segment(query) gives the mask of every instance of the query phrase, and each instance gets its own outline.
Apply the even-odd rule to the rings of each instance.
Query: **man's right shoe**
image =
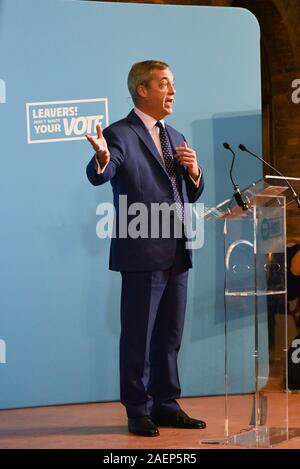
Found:
[[[150,417],[146,416],[141,416],[143,417],[129,418],[128,419],[128,431],[135,434],[142,436],[159,436],[159,431],[155,424],[153,422]]]

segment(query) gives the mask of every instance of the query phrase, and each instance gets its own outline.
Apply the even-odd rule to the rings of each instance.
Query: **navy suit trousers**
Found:
[[[191,263],[184,245],[184,239],[178,239],[175,258],[171,268],[166,270],[139,272],[122,272],[121,319],[120,358],[120,378],[121,402],[125,405],[128,417],[136,417],[148,415],[161,415],[176,411],[180,408],[176,400],[180,395],[180,384],[178,375],[177,358],[181,342],[183,330],[187,296],[188,269]]]

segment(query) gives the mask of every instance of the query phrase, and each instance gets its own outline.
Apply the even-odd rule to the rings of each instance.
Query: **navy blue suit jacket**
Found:
[[[116,225],[118,228],[119,218],[119,195],[127,195],[127,205],[142,201],[150,210],[150,204],[166,202],[170,205],[174,202],[172,186],[160,155],[149,132],[135,112],[131,111],[127,117],[107,127],[103,133],[109,147],[111,158],[103,174],[97,175],[94,155],[87,167],[87,176],[92,185],[101,185],[108,181],[111,182],[116,213]],[[176,239],[152,238],[112,238],[111,243],[109,269],[119,271],[147,271],[162,270],[170,268],[174,259],[176,247]],[[185,168],[176,163],[176,168],[184,203],[194,203],[202,193],[204,183],[202,175],[198,189],[192,182]],[[167,124],[166,129],[174,152],[176,147],[182,145],[185,137]],[[128,224],[138,213],[132,217],[128,216]],[[190,264],[191,268],[191,252],[189,252]]]

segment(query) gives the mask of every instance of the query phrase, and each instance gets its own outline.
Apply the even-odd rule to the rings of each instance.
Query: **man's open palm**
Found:
[[[89,141],[93,148],[96,153],[97,158],[100,164],[103,165],[107,163],[109,161],[110,157],[110,153],[108,149],[107,143],[103,135],[102,130],[100,124],[96,125],[97,137],[93,137],[88,135],[86,135],[87,140]]]

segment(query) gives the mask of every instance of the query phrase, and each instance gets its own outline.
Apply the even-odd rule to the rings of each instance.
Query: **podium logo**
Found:
[[[261,235],[263,240],[266,241],[271,238],[275,238],[280,236],[282,232],[282,226],[281,224],[282,222],[280,218],[273,218],[271,219],[263,219],[261,222],[261,228],[260,226],[261,231]]]
[[[39,143],[45,143],[65,141],[80,140],[85,139],[85,134],[96,134],[96,125],[100,124],[103,129],[108,125],[108,98],[96,98],[90,99],[62,101],[26,103],[27,135],[27,140],[28,144]]]
[[[2,339],[0,339],[0,364],[5,364],[6,362],[6,344],[4,340]]]
[[[6,103],[6,85],[4,80],[0,79],[0,103]]]

